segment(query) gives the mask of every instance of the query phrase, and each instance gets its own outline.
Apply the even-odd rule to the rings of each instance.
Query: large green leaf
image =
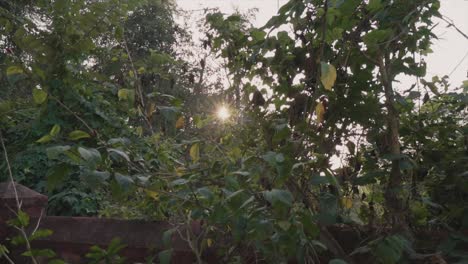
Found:
[[[71,169],[68,164],[62,163],[55,167],[50,170],[48,175],[47,178],[47,188],[50,193],[52,191],[60,185],[64,183],[65,179],[68,175],[70,173]]]
[[[68,136],[71,140],[77,140],[85,138],[90,138],[90,135],[87,133],[83,131],[79,130],[75,130],[75,131],[70,132]]]
[[[100,152],[96,149],[92,148],[88,148],[80,147],[79,146],[78,151],[80,155],[85,161],[95,164],[101,161],[101,156]]]
[[[36,104],[43,104],[47,99],[48,95],[44,90],[40,89],[33,89],[33,99]]]
[[[266,200],[273,204],[279,204],[277,203],[283,204],[288,206],[292,206],[293,201],[293,197],[291,193],[289,191],[285,190],[275,189],[270,190],[272,191],[264,191],[263,193]]]

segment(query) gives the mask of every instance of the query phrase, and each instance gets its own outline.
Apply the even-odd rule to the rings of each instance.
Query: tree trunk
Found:
[[[385,99],[385,105],[388,112],[387,115],[387,137],[389,145],[389,154],[393,157],[391,169],[384,195],[389,218],[391,222],[394,232],[399,232],[410,235],[410,232],[408,224],[406,220],[406,209],[404,205],[404,200],[402,196],[402,185],[403,181],[400,169],[400,159],[399,157],[401,153],[400,149],[399,134],[399,115],[398,111],[395,107],[395,102],[394,93],[392,85],[392,80],[387,66],[384,61],[383,57],[379,55],[379,68],[381,80],[384,89]]]

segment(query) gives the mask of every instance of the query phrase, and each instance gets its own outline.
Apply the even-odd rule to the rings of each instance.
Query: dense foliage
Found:
[[[258,256],[270,263],[283,263],[294,258],[301,263],[319,263],[324,255],[336,257],[334,263],[353,262],[352,258],[328,230],[329,225],[346,224],[361,230],[367,239],[362,244],[357,240],[352,256],[371,252],[372,262],[387,263],[409,262],[423,253],[440,251],[451,261],[467,261],[468,255],[460,247],[468,238],[462,234],[468,227],[468,170],[467,85],[450,85],[446,77],[426,78],[424,58],[436,36],[431,32],[434,26],[433,17],[440,17],[438,0],[389,1],[385,0],[291,0],[262,28],[252,27],[245,15],[227,15],[217,12],[207,13],[203,48],[223,65],[229,76],[229,87],[221,92],[202,88],[207,82],[205,59],[192,63],[177,47],[187,40],[187,33],[174,22],[175,5],[169,1],[148,0],[56,1],[0,1],[0,73],[0,128],[6,143],[15,180],[50,196],[49,214],[95,215],[167,220],[176,226],[167,232],[164,239],[196,220],[203,222],[203,232],[197,236],[188,232],[185,237],[200,262],[203,249],[216,246],[226,263],[240,263],[247,256]],[[432,244],[419,247],[418,230],[450,231],[451,238],[440,245]],[[231,109],[231,117],[222,119],[213,114],[220,104]],[[403,75],[414,76],[414,83],[402,85],[396,81]],[[7,163],[5,158],[0,167],[7,181]]]

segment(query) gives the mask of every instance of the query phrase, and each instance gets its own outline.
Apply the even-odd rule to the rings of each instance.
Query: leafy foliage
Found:
[[[438,0],[386,1],[289,0],[262,28],[251,27],[247,17],[240,14],[227,15],[217,12],[207,13],[204,48],[222,61],[231,81],[230,87],[220,94],[211,94],[204,88],[205,60],[195,67],[180,57],[176,45],[186,34],[173,20],[174,4],[164,1],[82,1],[8,2],[1,10],[1,45],[5,51],[1,56],[0,127],[7,135],[8,151],[14,157],[13,168],[16,180],[50,195],[50,212],[65,215],[95,215],[167,220],[175,225],[171,232],[183,235],[200,263],[203,250],[215,246],[221,251],[226,263],[242,260],[248,251],[260,256],[268,263],[283,263],[294,259],[303,263],[317,263],[327,250],[336,258],[329,263],[342,263],[351,259],[327,229],[332,224],[366,225],[369,235],[379,235],[355,253],[371,252],[376,263],[398,263],[411,253],[412,231],[419,228],[447,227],[455,232],[466,229],[468,216],[466,88],[449,86],[447,77],[426,80],[424,57],[434,39],[432,18],[440,16]],[[116,242],[107,250],[94,248],[89,257],[95,261],[124,261],[112,259],[122,247]],[[232,109],[231,117],[219,119],[212,115],[216,103]],[[398,87],[395,80],[402,75],[415,76],[415,83],[409,87]],[[169,262],[172,251],[168,248],[159,254],[160,262]],[[188,232],[193,221],[203,223],[201,233]],[[455,260],[461,257],[447,252],[454,248],[449,245],[444,252]]]

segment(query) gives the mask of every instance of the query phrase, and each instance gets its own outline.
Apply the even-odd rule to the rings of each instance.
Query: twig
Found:
[[[91,134],[95,134],[98,135],[98,133],[83,119],[73,111],[67,106],[60,101],[61,100],[55,99],[56,102],[62,107],[69,112],[77,119],[89,130]]]
[[[16,186],[14,181],[10,163],[9,160],[8,155],[4,142],[3,134],[1,130],[0,131],[0,140],[3,150],[5,159],[7,166],[10,182],[12,185],[14,191],[16,203],[18,210],[20,210],[21,206],[21,204],[19,200],[17,191]]]
[[[140,81],[138,75],[138,73],[135,67],[134,62],[129,49],[127,43],[125,36],[123,38],[123,44],[129,60],[136,83],[136,88],[139,99],[139,103],[142,108],[143,109],[142,114],[151,132],[154,132],[153,129],[152,125],[148,116],[147,116],[143,93]]]
[[[40,225],[41,220],[43,215],[44,209],[41,209],[41,211],[40,215],[38,219],[35,227],[31,234],[33,235],[38,229]]]
[[[453,20],[446,16],[442,15],[441,17],[440,15],[440,20],[441,19],[449,25],[446,27],[452,27],[464,37],[468,40],[468,35],[466,34],[462,31],[454,24]]]
[[[21,209],[21,204],[19,200],[18,193],[15,184],[10,164],[6,147],[4,143],[3,134],[1,130],[0,131],[0,140],[4,153],[6,164],[7,164],[8,172],[10,180],[10,184],[12,184],[15,195],[15,199],[17,207],[18,213]],[[38,264],[38,263],[31,251],[31,246],[27,235],[25,231],[23,226],[19,227],[15,226],[13,227],[19,230],[21,234],[25,241],[27,249],[31,254],[30,257],[33,264]]]

